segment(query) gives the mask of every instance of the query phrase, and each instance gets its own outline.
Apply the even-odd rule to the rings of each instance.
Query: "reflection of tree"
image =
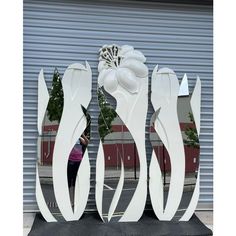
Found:
[[[100,136],[102,141],[104,141],[105,136],[110,133],[112,132],[112,128],[111,123],[117,115],[115,111],[107,102],[105,96],[102,91],[100,87],[98,90],[98,100],[100,108],[101,111],[98,119],[99,129]]]
[[[61,116],[62,116],[64,101],[64,96],[62,84],[60,75],[57,69],[58,68],[55,68],[53,76],[52,87],[51,89],[49,102],[47,107],[47,111],[48,119],[51,121],[56,121],[60,122]],[[90,126],[91,118],[86,109],[82,106],[82,110],[87,120],[87,125],[85,130],[84,133],[87,136],[89,136],[90,130]]]
[[[53,76],[52,87],[51,89],[49,102],[47,108],[47,114],[50,121],[60,121],[62,114],[64,101],[64,97],[62,85],[60,75],[57,69],[58,68],[55,68]]]
[[[195,123],[194,119],[193,114],[189,112],[188,117],[189,115],[190,120],[194,125],[194,127],[187,127],[185,131],[185,135],[188,137],[185,139],[184,138],[184,143],[189,146],[191,147],[198,148],[199,148],[199,140],[196,128],[195,127]]]
[[[91,117],[87,111],[82,105],[81,108],[82,106],[82,110],[85,116],[87,121],[87,125],[84,131],[84,135],[89,139],[90,139],[90,131]]]

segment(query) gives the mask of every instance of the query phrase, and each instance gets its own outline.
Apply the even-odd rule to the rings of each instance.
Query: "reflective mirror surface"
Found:
[[[45,116],[42,129],[42,135],[39,139],[39,149],[38,158],[39,156],[38,163],[39,177],[42,191],[44,196],[45,201],[50,211],[57,220],[63,220],[62,216],[61,215],[56,202],[53,188],[52,169],[53,154],[55,141],[56,136],[58,128],[58,123],[56,122],[50,122],[46,114]]]
[[[196,183],[199,164],[200,149],[198,136],[190,104],[191,95],[178,95],[177,108],[179,122],[179,126],[181,130],[182,137],[184,145],[185,159],[185,175],[183,193],[181,201],[177,211],[175,215],[172,220],[178,220],[182,217],[189,205],[192,198]],[[171,176],[171,164],[169,155],[162,141],[158,135],[155,128],[155,121],[158,115],[158,111],[152,115],[150,126],[150,140],[161,170],[163,186],[163,209],[165,209],[166,203],[168,196],[169,189]]]
[[[178,210],[174,218],[178,220],[182,217],[188,207],[190,202],[192,198],[196,183],[199,164],[200,149],[198,136],[190,103],[191,96],[178,96],[178,103],[177,107],[180,126],[184,144],[185,158],[185,177],[183,193],[182,199]]]
[[[46,115],[43,124],[43,130],[42,134],[39,138],[39,150],[38,156],[40,157],[38,160],[39,175],[42,191],[47,205],[50,211],[53,215],[58,221],[63,221],[63,218],[57,205],[54,193],[53,185],[52,172],[53,153],[54,149],[55,140],[57,132],[59,125],[57,122],[51,122]],[[89,115],[84,107],[82,107],[85,116],[87,120],[87,126],[83,133],[77,142],[74,146],[68,158],[67,171],[68,186],[70,195],[72,209],[74,209],[75,182],[77,174],[85,152],[89,143],[90,135],[90,125],[91,119]]]
[[[98,94],[100,110],[99,123],[99,132],[102,143],[104,153],[105,171],[105,175],[103,193],[103,198],[102,211],[105,222],[110,221],[119,221],[131,200],[137,185],[139,177],[139,159],[134,139],[129,131],[115,111],[115,102],[113,98],[102,89],[98,89]]]
[[[36,194],[39,207],[47,221],[79,219],[79,214],[82,214],[87,201],[86,195],[89,190],[90,185],[88,184],[90,171],[87,151],[86,158],[83,158],[90,138],[90,117],[85,108],[81,104],[87,106],[89,102],[89,98],[91,75],[91,71],[87,62],[85,67],[80,64],[74,64],[69,66],[65,72],[62,80],[56,68],[53,75],[52,86],[49,97],[48,91],[43,74],[43,70],[40,71],[39,78],[39,91],[38,100],[39,104],[38,113],[38,130],[40,135],[38,139],[38,153]],[[55,184],[55,180],[59,179],[52,175],[56,173],[64,180],[65,186],[61,191],[68,194],[67,208],[71,208],[62,216],[62,211],[63,205],[59,210],[58,203],[59,195],[55,196]],[[55,153],[56,149],[56,144],[60,147],[65,144],[66,153],[64,156],[57,146],[57,156]],[[63,164],[57,171],[53,173],[53,166]],[[83,200],[82,207],[78,204]],[[64,163],[61,157],[66,158]],[[83,184],[87,186],[83,189]],[[58,160],[55,160],[55,154]],[[66,127],[65,131],[61,131]],[[83,97],[83,92],[86,93]],[[80,167],[82,163],[83,168]],[[59,187],[61,183],[59,180]]]

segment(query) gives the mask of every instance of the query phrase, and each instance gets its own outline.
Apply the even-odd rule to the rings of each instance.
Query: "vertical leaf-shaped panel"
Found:
[[[183,142],[181,134],[177,112],[177,100],[179,92],[179,83],[176,74],[171,70],[167,68],[163,68],[157,71],[157,65],[154,69],[152,76],[152,82],[151,89],[152,87],[151,101],[155,111],[159,111],[154,122],[156,131],[163,143],[169,155],[171,164],[171,174],[168,195],[166,205],[163,214],[159,211],[154,212],[160,220],[172,220],[181,200],[183,190],[185,167],[185,158]],[[156,169],[151,166],[150,169],[150,181],[151,185],[150,192],[152,205],[155,205],[154,210],[161,204],[160,199],[161,190],[159,191],[153,191],[154,187],[154,182],[160,183],[159,176],[156,177],[152,172]],[[150,165],[155,165],[156,165],[155,161],[151,161]],[[156,179],[152,179],[154,175]],[[155,155],[151,156],[155,158]]]
[[[201,101],[201,82],[199,77],[197,77],[197,79],[195,87],[190,101],[194,119],[197,131],[198,137],[200,134],[200,121]],[[193,193],[192,198],[186,211],[182,217],[181,217],[180,221],[188,221],[192,216],[197,206],[198,201],[200,193],[200,168],[198,168],[198,172],[197,177],[195,188]]]
[[[100,86],[104,86],[105,90],[116,99],[117,106],[116,107],[116,112],[130,132],[136,145],[140,163],[140,171],[139,180],[133,196],[127,208],[119,221],[137,221],[142,215],[145,205],[147,193],[147,170],[145,144],[145,126],[148,101],[148,69],[143,63],[146,59],[141,52],[135,51],[132,46],[125,45],[121,47],[114,45],[105,45],[100,51],[99,74],[98,82]]]
[[[43,121],[47,107],[49,99],[49,96],[43,73],[43,69],[41,69],[41,70],[38,77],[38,109],[37,124],[39,136],[41,135],[42,133],[42,127]],[[57,221],[51,213],[44,198],[44,197],[41,186],[39,176],[38,163],[36,163],[36,197],[37,203],[41,213],[46,221],[49,222],[53,222]],[[39,137],[38,139],[38,144],[40,147],[41,143],[41,138]]]
[[[89,65],[86,61],[86,67],[80,64],[71,64],[66,70],[63,77],[62,82],[64,94],[64,106],[61,120],[55,142],[55,145],[53,155],[53,183],[56,200],[63,217],[68,221],[73,220],[78,220],[84,210],[88,197],[88,190],[89,186],[88,175],[84,176],[87,180],[83,185],[77,181],[76,187],[81,184],[81,189],[75,191],[78,197],[78,191],[86,192],[86,195],[80,201],[84,209],[78,208],[79,201],[75,203],[75,213],[71,206],[67,178],[67,165],[69,154],[77,141],[85,129],[86,125],[86,120],[81,105],[86,109],[91,99],[91,85],[92,73]],[[90,169],[89,163],[86,157],[82,160],[81,167],[85,168],[85,171],[78,171],[84,174],[89,173]]]

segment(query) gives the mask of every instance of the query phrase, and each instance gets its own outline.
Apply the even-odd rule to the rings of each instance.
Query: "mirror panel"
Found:
[[[105,164],[105,174],[103,196],[103,202],[102,207],[103,217],[105,221],[117,222],[122,216],[132,198],[138,182],[139,176],[139,159],[137,149],[133,138],[127,127],[125,125],[114,109],[115,101],[112,97],[101,88],[98,89],[99,97],[100,112],[99,121],[99,132],[103,147]]]

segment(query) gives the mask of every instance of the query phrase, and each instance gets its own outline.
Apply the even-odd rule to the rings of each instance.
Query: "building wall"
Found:
[[[23,123],[24,138],[23,142],[24,184],[23,198],[25,211],[34,211],[38,210],[35,197],[35,165],[37,157],[37,80],[40,69],[44,68],[46,82],[50,88],[54,69],[56,66],[62,75],[68,65],[76,62],[83,63],[86,59],[91,66],[93,74],[93,83],[92,88],[93,98],[88,109],[92,117],[91,132],[91,139],[89,149],[90,159],[92,167],[91,188],[87,209],[95,209],[94,192],[95,166],[97,147],[99,140],[97,128],[97,120],[99,112],[96,95],[97,87],[97,77],[98,51],[101,45],[115,43],[120,45],[129,44],[143,52],[147,59],[147,65],[149,69],[149,80],[156,63],[161,67],[170,67],[176,72],[179,79],[187,72],[191,91],[195,83],[196,76],[199,75],[202,81],[201,134],[200,138],[201,148],[201,190],[199,206],[205,208],[212,207],[213,199],[213,37],[212,33],[213,29],[212,6],[195,4],[161,3],[154,1],[128,1],[122,0],[118,1],[106,0],[97,1],[73,0],[24,0],[24,82],[24,99]],[[151,146],[148,140],[148,128],[153,110],[149,104],[147,119],[146,140],[148,163],[151,155]]]

